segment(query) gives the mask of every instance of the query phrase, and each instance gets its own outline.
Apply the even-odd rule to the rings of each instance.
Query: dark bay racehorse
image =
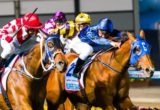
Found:
[[[117,49],[112,49],[112,51],[105,51],[98,55],[96,57],[92,62],[88,68],[85,74],[84,79],[84,86],[85,86],[84,90],[85,94],[80,91],[75,93],[66,93],[64,87],[64,76],[65,72],[63,72],[63,74],[58,71],[54,70],[50,75],[47,84],[47,100],[51,107],[57,107],[59,103],[63,103],[64,99],[68,96],[73,104],[75,105],[78,110],[86,110],[90,109],[91,106],[96,106],[100,107],[104,110],[114,110],[115,106],[118,110],[125,110],[129,109],[132,110],[137,109],[131,101],[129,95],[129,75],[127,71],[128,67],[129,67],[129,63],[135,66],[135,67],[143,69],[146,76],[146,77],[150,77],[153,75],[154,67],[151,61],[149,54],[150,50],[149,49],[149,44],[145,41],[145,37],[142,31],[139,36],[135,37],[130,33],[126,33],[128,34],[128,38],[122,43],[121,48]],[[68,65],[72,63],[71,62],[77,58],[77,55],[73,53],[69,53],[65,55]],[[59,79],[55,79],[57,78],[54,76],[59,76]],[[53,87],[52,85],[57,85]],[[85,105],[88,104],[89,106]],[[51,109],[54,110],[54,108]]]
[[[24,55],[16,61],[7,79],[6,88],[6,92],[10,103],[13,110],[43,110],[43,106],[46,94],[46,83],[48,75],[44,75],[48,73],[43,73],[44,69],[46,69],[44,64],[42,60],[43,59],[42,57],[44,53],[44,49],[43,44],[45,43],[38,43],[26,54]],[[59,61],[59,58],[58,57],[61,57],[61,50],[57,50],[62,48],[59,46],[61,45],[55,45],[57,46],[53,48],[55,41],[55,39],[53,43],[52,38],[46,43],[47,53],[50,55],[48,62],[46,63],[50,68],[49,63],[50,63],[54,65],[58,65],[64,63],[64,61],[62,57]],[[4,110],[8,110],[8,107],[5,102],[3,98],[2,94],[0,94],[0,109]],[[60,64],[55,64],[54,61],[55,61]],[[60,44],[58,40],[56,44]],[[41,47],[42,45],[42,49]],[[56,47],[56,51],[55,49]]]

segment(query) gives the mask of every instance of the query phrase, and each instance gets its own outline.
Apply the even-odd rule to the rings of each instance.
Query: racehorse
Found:
[[[65,67],[63,67],[59,66],[59,68],[55,68],[55,69],[51,71],[48,77],[46,88],[46,97],[48,110],[73,110],[74,108],[74,107],[70,101],[67,97],[67,92],[65,92],[64,85],[64,74],[61,74],[64,72],[65,68]],[[66,66],[67,68],[67,65],[65,65]],[[60,68],[62,69],[59,69]]]
[[[62,49],[60,45],[55,45],[53,49],[53,45],[57,42],[56,44],[60,44],[59,41],[57,40],[58,41],[52,40],[57,37],[50,37],[44,42],[43,42],[35,44],[33,48],[27,53],[22,55],[20,58],[16,59],[17,60],[13,66],[13,68],[9,68],[10,70],[9,76],[7,77],[6,86],[6,92],[9,102],[10,103],[4,101],[2,94],[0,94],[0,109],[5,110],[11,109],[16,110],[43,110],[43,107],[46,94],[46,83],[49,71],[51,69],[57,65],[61,64],[60,65],[65,62],[62,57],[59,61],[59,57],[61,57],[61,48]],[[47,58],[44,62],[43,57],[44,53],[46,53]],[[2,75],[2,82],[3,80],[3,76],[4,78],[6,74]],[[58,63],[60,64],[56,64],[55,61]],[[44,45],[46,45],[45,49]],[[48,66],[48,68],[45,67]]]
[[[150,50],[149,45],[145,40],[145,37],[143,32],[141,30],[140,36],[134,37],[131,33],[127,33],[127,38],[123,39],[122,42],[123,42],[120,48],[118,49],[112,49],[108,51],[104,51],[97,55],[93,60],[86,71],[84,77],[84,87],[86,88],[82,88],[80,89],[84,92],[79,91],[75,93],[68,93],[68,95],[65,91],[64,82],[64,75],[66,71],[59,73],[61,72],[55,70],[51,72],[47,84],[47,98],[48,103],[54,107],[58,106],[58,104],[63,103],[64,99],[68,96],[71,101],[76,107],[79,110],[86,110],[90,109],[91,106],[96,106],[100,107],[104,110],[114,110],[115,106],[118,110],[126,110],[128,109],[133,110],[131,109],[136,110],[137,109],[134,105],[130,99],[129,94],[129,75],[127,71],[129,67],[130,64],[134,65],[137,68],[143,69],[146,76],[146,77],[150,77],[152,76],[154,71],[154,67],[151,61],[149,54]],[[69,65],[79,56],[73,53],[69,53],[65,55],[67,62],[68,66]],[[55,79],[55,76],[58,76],[58,74],[60,75],[59,79]],[[52,87],[51,89],[51,85],[57,85],[58,86]],[[54,109],[53,107],[52,110]]]

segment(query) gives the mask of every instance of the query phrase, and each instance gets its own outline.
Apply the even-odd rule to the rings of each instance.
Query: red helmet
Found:
[[[24,15],[23,20],[24,26],[29,29],[40,29],[42,27],[42,23],[41,23],[39,18],[37,14],[32,13],[28,13]]]

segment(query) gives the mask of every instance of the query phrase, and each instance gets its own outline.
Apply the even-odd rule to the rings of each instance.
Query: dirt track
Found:
[[[160,109],[160,86],[158,87],[149,87],[143,86],[145,87],[139,86],[141,87],[131,87],[130,90],[130,95],[131,99],[136,106],[148,108],[148,107],[155,108],[155,107]],[[95,110],[93,107],[91,110]],[[102,110],[100,109],[95,109],[98,110]],[[45,107],[46,109],[46,106]]]
[[[160,86],[158,87],[132,87],[130,90],[130,95],[131,99],[134,103],[134,104],[138,106],[149,107],[158,107],[160,110]]]

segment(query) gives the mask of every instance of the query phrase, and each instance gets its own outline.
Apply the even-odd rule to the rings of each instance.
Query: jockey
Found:
[[[46,34],[50,35],[57,31],[56,29],[61,28],[59,27],[63,27],[67,20],[64,13],[60,11],[57,11],[57,12],[53,14],[52,18],[49,19],[45,24],[42,29]]]
[[[81,13],[76,16],[75,21],[78,26],[79,31],[80,31],[84,28],[90,25],[91,23],[91,18],[89,14],[81,12]]]
[[[58,12],[54,13],[52,18],[47,21],[42,29],[45,33],[49,35],[56,34],[60,35],[60,37],[61,41],[64,46],[64,49],[65,53],[69,52],[70,51],[69,46],[71,41],[78,33],[78,28],[74,21],[67,21],[66,17],[64,13],[60,11],[56,11]]]
[[[78,77],[78,73],[88,56],[92,54],[94,52],[96,52],[102,49],[107,49],[112,46],[115,47],[120,47],[121,43],[116,42],[108,40],[107,38],[112,35],[114,37],[120,36],[120,32],[113,29],[113,25],[111,20],[107,18],[103,18],[105,19],[100,20],[98,24],[94,26],[87,26],[82,29],[79,34],[76,40],[74,45],[72,47],[73,50],[79,55],[75,68],[73,72],[73,76]]]
[[[0,37],[2,49],[3,49],[0,58],[0,72],[3,72],[4,68],[5,62],[9,56],[10,56],[16,53],[17,49],[18,49],[28,40],[32,37],[37,36],[38,32],[38,31],[42,26],[42,24],[37,14],[32,13],[28,13],[24,15],[24,17],[13,20],[7,24],[3,26],[4,27],[0,29]]]
[[[77,46],[75,48],[78,46],[76,44],[80,42],[80,40],[78,36],[80,32],[80,31],[89,26],[90,26],[91,22],[91,18],[89,14],[82,12],[76,16],[75,20],[76,28],[78,31],[76,35],[69,44],[68,48],[70,49],[68,50],[73,50],[76,54],[78,50],[74,49],[74,46]]]

